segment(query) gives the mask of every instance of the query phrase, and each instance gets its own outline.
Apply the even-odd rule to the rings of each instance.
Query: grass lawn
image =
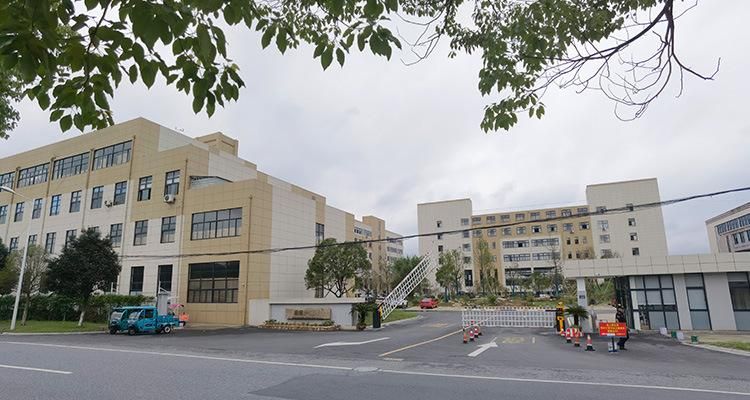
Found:
[[[385,323],[417,317],[417,313],[413,311],[408,311],[401,309],[394,309],[387,319],[383,320],[382,323]],[[366,320],[366,325],[371,326],[372,324],[372,314],[368,313]]]
[[[20,321],[17,321],[15,333],[45,333],[68,332],[79,332],[102,331],[106,328],[106,323],[85,322],[82,327],[77,327],[77,321],[43,321],[29,320],[25,326],[20,325]],[[6,320],[4,321],[0,321],[0,332],[9,332],[10,321]]]
[[[723,342],[713,342],[707,343],[707,344],[728,348],[742,350],[746,351],[750,351],[750,343],[748,342],[729,341],[725,341]]]

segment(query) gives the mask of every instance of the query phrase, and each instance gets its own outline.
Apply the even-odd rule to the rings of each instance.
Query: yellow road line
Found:
[[[421,342],[390,351],[379,355],[379,357],[383,357],[399,352],[433,342],[440,340],[464,331],[460,328],[459,330],[452,332],[442,336]]]

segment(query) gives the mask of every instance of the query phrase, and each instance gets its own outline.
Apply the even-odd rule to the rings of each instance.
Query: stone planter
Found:
[[[294,331],[312,331],[317,332],[338,331],[341,329],[340,325],[330,325],[326,326],[322,325],[311,325],[288,323],[269,323],[262,325],[261,324],[260,328],[267,329],[279,330]]]

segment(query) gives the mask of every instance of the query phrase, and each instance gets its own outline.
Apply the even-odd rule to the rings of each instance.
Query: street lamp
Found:
[[[11,323],[10,329],[11,331],[15,330],[16,323],[18,312],[22,287],[26,264],[26,260],[28,252],[29,243],[28,242],[28,233],[30,224],[28,222],[26,225],[26,229],[23,236],[19,239],[21,239],[25,237],[27,240],[23,253],[20,272],[17,287],[14,306]],[[27,200],[31,200],[29,198],[18,193],[6,186],[0,186],[0,191],[6,191],[19,196]]]

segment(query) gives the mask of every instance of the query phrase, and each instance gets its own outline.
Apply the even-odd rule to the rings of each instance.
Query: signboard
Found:
[[[599,328],[600,336],[611,337],[626,337],[628,332],[626,323],[614,322],[599,322]]]
[[[286,320],[330,320],[332,315],[331,308],[305,308],[299,309],[285,308]]]

